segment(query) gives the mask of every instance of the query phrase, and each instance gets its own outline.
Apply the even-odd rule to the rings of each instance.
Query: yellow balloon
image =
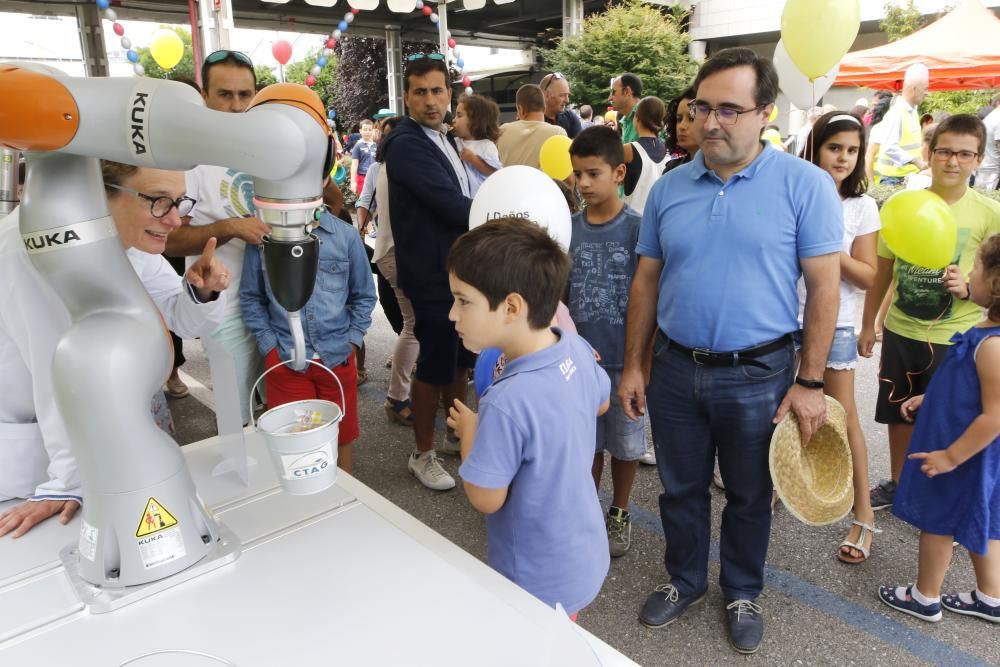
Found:
[[[778,118],[779,110],[777,104],[774,104],[771,113],[770,113],[768,121],[772,123]]]
[[[150,43],[150,52],[154,60],[159,66],[165,70],[173,69],[180,61],[184,52],[184,45],[180,37],[174,31],[167,29],[160,29],[154,34]]]
[[[539,159],[541,170],[550,177],[560,181],[566,179],[572,172],[572,163],[569,150],[572,142],[567,136],[557,135],[551,137],[544,142],[540,150]]]
[[[611,123],[615,122],[617,119],[617,111],[613,110],[610,110],[605,113],[604,118],[606,122]]]
[[[767,129],[761,134],[761,139],[769,142],[776,147],[781,147],[783,150],[783,145],[779,131],[772,129]]]
[[[785,48],[793,63],[808,79],[813,80],[828,73],[849,50],[858,34],[860,26],[860,0],[787,0],[782,14],[781,25],[781,35]]]
[[[881,207],[882,237],[888,247],[898,258],[917,266],[932,269],[941,269],[954,262],[957,245],[957,225],[952,210],[942,198],[928,190],[914,190],[896,193]]]

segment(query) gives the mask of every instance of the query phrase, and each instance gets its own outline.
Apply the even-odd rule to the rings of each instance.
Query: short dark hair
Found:
[[[987,316],[994,321],[1000,320],[1000,234],[993,234],[982,242],[978,250],[981,261],[984,281],[990,290],[991,300],[986,306]]]
[[[774,103],[778,92],[778,75],[771,60],[758,55],[751,49],[744,47],[732,47],[721,50],[709,58],[700,68],[693,85],[696,92],[703,81],[708,77],[719,72],[739,67],[752,67],[756,76],[756,81],[754,93],[755,102],[758,106],[762,106]]]
[[[549,327],[567,283],[571,264],[570,258],[547,232],[535,223],[520,217],[503,217],[488,222],[459,237],[450,250],[447,261],[448,272],[478,290],[486,297],[491,310],[496,310],[509,294],[518,293],[528,305],[528,323],[531,329],[540,330]]]
[[[602,159],[614,169],[625,162],[624,149],[620,137],[617,132],[606,126],[593,126],[579,133],[570,146],[570,155],[574,157],[598,157]]]
[[[226,64],[233,65],[247,69],[251,73],[253,80],[253,86],[256,91],[257,81],[256,73],[252,64],[249,64],[249,58],[245,55],[230,51],[221,59],[209,64],[207,56],[202,65],[201,72],[201,76],[202,86],[205,93],[209,93],[209,75],[212,68],[221,65]]]
[[[866,134],[863,123],[859,117],[837,110],[826,113],[816,120],[806,140],[807,151],[804,155],[809,155],[813,164],[820,166],[820,148],[834,135],[842,132],[857,131],[860,140],[857,162],[853,170],[840,185],[840,194],[845,198],[852,198],[861,196],[867,191],[868,185],[865,170],[866,142]]]
[[[662,100],[654,96],[649,96],[641,99],[636,106],[636,117],[642,124],[645,128],[654,133],[659,134],[664,126],[664,121],[666,114],[666,109]]]
[[[464,95],[459,99],[459,104],[464,106],[466,113],[469,117],[469,128],[473,139],[487,139],[493,142],[498,140],[500,133],[499,127],[500,109],[494,101],[488,98],[476,94],[472,95]]]
[[[629,72],[627,72],[620,75],[618,79],[622,89],[629,88],[633,97],[640,98],[642,95],[642,82],[639,76]]]
[[[525,111],[532,113],[544,111],[545,106],[544,93],[539,85],[531,84],[524,84],[517,91],[515,99],[516,105],[523,107]]]
[[[940,122],[932,135],[929,148],[932,152],[936,147],[940,137],[943,133],[962,134],[974,136],[978,139],[978,152],[981,158],[984,153],[986,146],[986,129],[984,124],[977,116],[970,114],[956,114]]]
[[[871,127],[882,121],[891,107],[893,97],[890,95],[880,97],[872,106],[870,118],[871,118]]]
[[[410,77],[417,76],[425,76],[431,72],[437,71],[443,74],[446,86],[450,86],[450,73],[447,66],[443,60],[425,57],[414,60],[408,60],[404,72],[404,92],[408,92],[410,87]]]
[[[672,151],[678,151],[683,150],[676,144],[677,132],[677,114],[680,103],[684,100],[690,101],[695,99],[696,93],[694,86],[689,86],[669,102],[666,115],[666,129],[667,133],[666,146]]]

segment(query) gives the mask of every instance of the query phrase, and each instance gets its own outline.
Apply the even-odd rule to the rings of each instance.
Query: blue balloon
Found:
[[[480,352],[477,359],[474,371],[474,383],[477,396],[481,398],[484,393],[494,383],[494,372],[496,364],[502,353],[498,348],[487,348]]]
[[[96,3],[99,8],[103,10],[109,8],[110,4],[110,0],[96,0]]]
[[[335,110],[331,110],[328,112],[328,116],[331,120],[337,117],[335,116],[337,115]]]
[[[316,64],[321,67],[325,67],[327,63],[327,59],[324,57],[321,57],[317,58]]]
[[[133,50],[128,50],[126,55],[128,60],[132,63],[137,63],[139,60],[139,56],[137,52]]]
[[[344,32],[348,30],[349,26],[348,22],[341,20],[338,25],[338,29],[342,32]]]
[[[460,58],[456,61],[456,66],[460,69],[464,69],[465,65],[465,63],[464,59]]]

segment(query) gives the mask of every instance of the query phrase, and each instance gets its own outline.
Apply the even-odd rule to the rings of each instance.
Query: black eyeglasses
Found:
[[[565,76],[561,73],[555,72],[544,77],[544,84],[540,86],[542,90],[546,90],[551,84],[553,80],[565,80]]]
[[[242,52],[229,50],[218,50],[208,55],[205,60],[204,64],[209,65],[216,64],[231,58],[236,60],[252,69],[254,66],[249,56]]]
[[[978,157],[980,153],[966,150],[956,151],[944,148],[937,148],[931,151],[934,158],[942,162],[948,162],[953,155],[960,164],[966,164],[972,161]]]
[[[438,61],[442,61],[446,58],[443,54],[435,52],[436,53],[428,53],[430,54],[420,53],[412,54],[406,58],[407,62],[412,62],[417,61],[423,59],[428,59]]]
[[[702,102],[691,102],[689,106],[688,114],[691,121],[698,119],[706,120],[710,113],[714,113],[719,124],[729,126],[735,125],[738,121],[740,116],[744,114],[761,110],[768,105],[759,105],[749,109],[741,109],[730,107],[720,107],[714,108]]]
[[[172,209],[176,207],[180,217],[184,217],[190,214],[194,208],[197,202],[195,199],[185,196],[180,197],[175,200],[165,195],[156,196],[145,194],[129,188],[113,184],[106,184],[106,187],[128,193],[150,202],[150,211],[153,217],[159,219],[165,217]]]

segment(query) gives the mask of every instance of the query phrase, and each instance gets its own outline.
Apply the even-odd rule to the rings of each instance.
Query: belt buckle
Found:
[[[703,356],[706,359],[710,358],[711,352],[710,350],[703,348],[693,348],[692,351],[692,359],[695,364],[700,366],[705,365],[705,361],[699,360],[699,355]]]

